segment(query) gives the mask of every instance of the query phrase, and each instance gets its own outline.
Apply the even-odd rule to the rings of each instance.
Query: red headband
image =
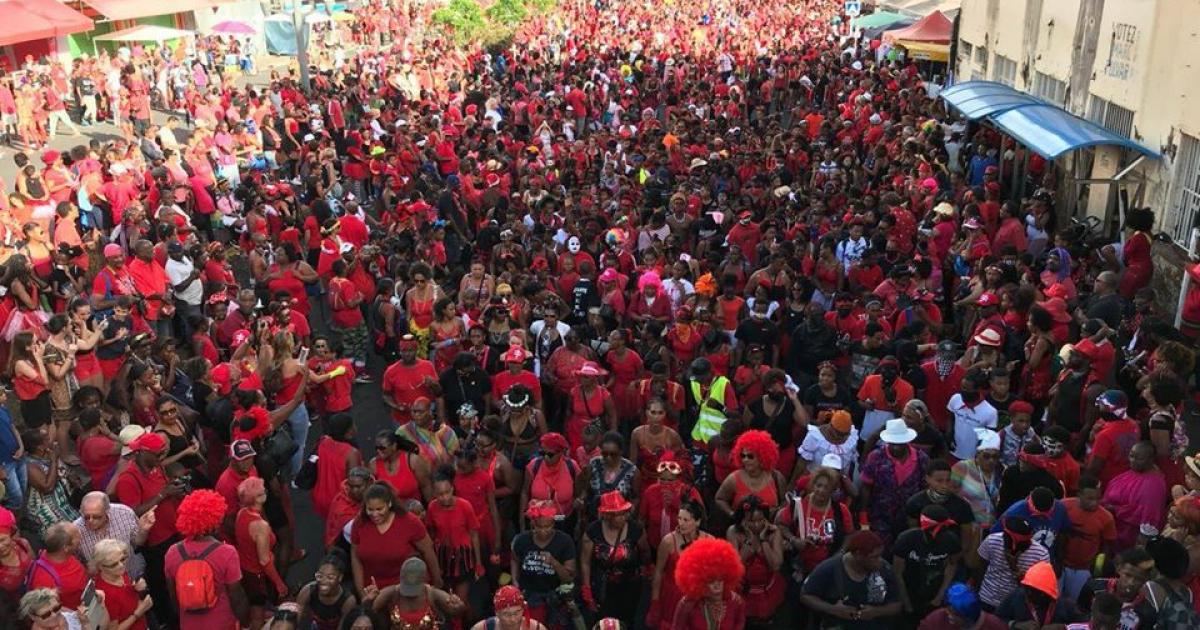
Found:
[[[418,340],[410,335],[406,335],[398,341],[398,349],[405,350],[412,350],[418,348]]]
[[[931,538],[936,538],[942,529],[957,527],[957,522],[949,518],[942,520],[936,520],[924,515],[920,515],[919,520],[919,526],[921,530],[929,534]]]

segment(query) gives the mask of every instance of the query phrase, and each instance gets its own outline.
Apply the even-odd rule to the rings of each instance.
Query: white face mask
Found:
[[[580,238],[573,236],[568,239],[567,244],[568,251],[573,254],[578,254],[581,248]]]

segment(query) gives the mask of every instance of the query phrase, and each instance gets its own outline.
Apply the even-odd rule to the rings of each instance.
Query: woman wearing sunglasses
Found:
[[[97,598],[91,606],[99,608],[96,616],[100,617],[100,623],[93,623],[90,616],[91,609],[84,607],[77,611],[64,608],[59,599],[55,589],[44,588],[29,591],[21,598],[18,608],[18,616],[27,622],[32,630],[98,630],[109,625],[108,615],[104,608],[104,596],[102,592],[97,591]]]

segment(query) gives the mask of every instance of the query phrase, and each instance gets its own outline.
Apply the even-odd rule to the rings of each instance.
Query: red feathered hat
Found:
[[[741,434],[735,442],[732,453],[735,463],[740,463],[743,451],[751,453],[757,458],[764,470],[773,471],[779,456],[779,447],[768,432],[760,430],[748,430]]]
[[[727,540],[714,538],[703,538],[694,542],[681,552],[675,568],[675,579],[678,586],[685,596],[694,599],[701,599],[705,597],[710,582],[722,581],[727,593],[738,588],[744,575],[745,569],[738,553]]]

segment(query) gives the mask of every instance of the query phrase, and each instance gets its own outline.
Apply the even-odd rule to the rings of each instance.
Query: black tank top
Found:
[[[315,627],[319,630],[337,630],[340,624],[342,616],[342,609],[349,596],[349,591],[343,587],[341,593],[335,602],[331,604],[326,604],[321,601],[317,591],[317,586],[315,582],[311,582],[312,593],[309,602],[309,608]]]

